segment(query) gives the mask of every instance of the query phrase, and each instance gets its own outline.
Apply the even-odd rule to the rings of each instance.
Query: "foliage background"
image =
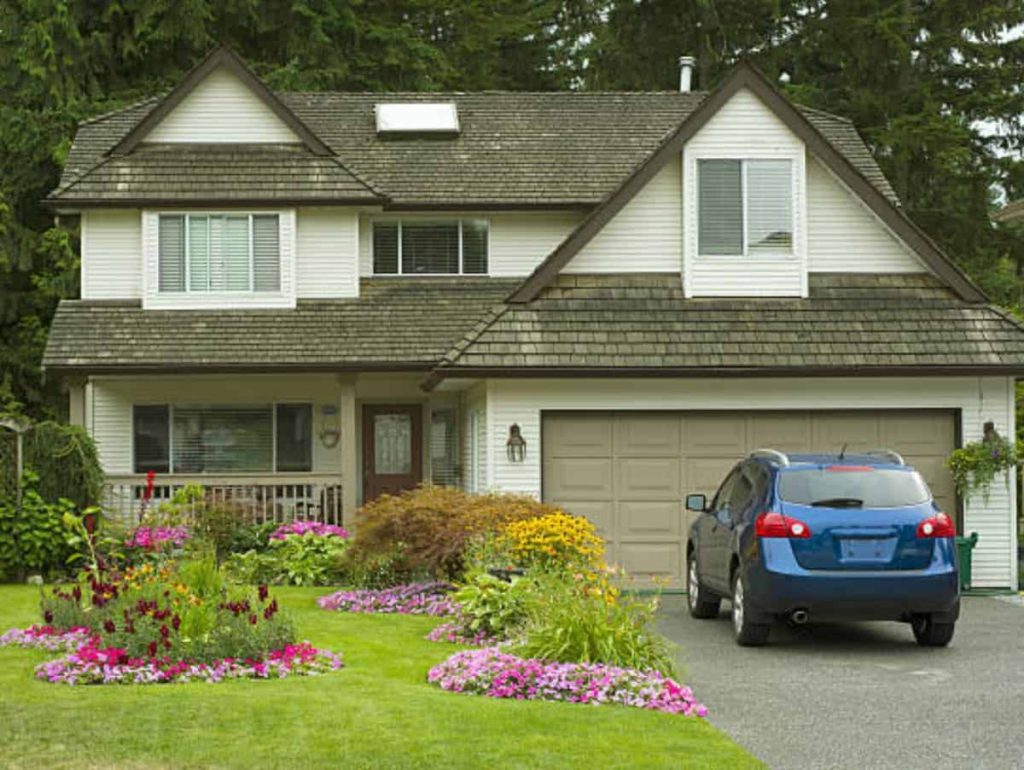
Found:
[[[299,90],[562,89],[671,89],[677,86],[676,58],[684,52],[698,57],[697,87],[709,88],[742,56],[749,56],[798,101],[849,117],[858,126],[911,216],[944,247],[995,300],[1017,311],[1024,301],[1024,234],[1019,225],[992,225],[988,215],[1004,198],[1024,195],[1024,168],[1020,156],[1024,134],[1024,43],[1019,36],[1024,0],[460,0],[155,0],[1,0],[0,5],[0,410],[22,409],[37,417],[61,416],[59,384],[44,378],[39,365],[47,328],[58,298],[77,296],[77,221],[67,215],[58,220],[38,202],[54,187],[78,121],[165,90],[218,41],[232,45],[273,88]]]

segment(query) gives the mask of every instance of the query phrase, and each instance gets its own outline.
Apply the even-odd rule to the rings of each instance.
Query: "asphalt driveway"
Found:
[[[710,709],[710,720],[771,767],[783,769],[868,768],[972,768],[1024,768],[1024,607],[993,598],[965,598],[953,643],[946,649],[919,649],[907,625],[880,623],[809,626],[793,629],[781,623],[774,626],[768,647],[743,649],[733,642],[726,601],[718,620],[696,621],[687,615],[684,596],[665,596],[662,601],[660,628],[679,645],[687,683]]]

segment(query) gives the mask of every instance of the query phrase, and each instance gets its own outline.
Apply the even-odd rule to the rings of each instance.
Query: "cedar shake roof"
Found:
[[[128,371],[271,371],[277,369],[430,369],[472,325],[514,287],[516,279],[460,278],[384,278],[362,279],[359,299],[300,300],[296,309],[192,310],[143,310],[138,302],[62,300],[51,326],[43,363],[46,368],[100,373],[107,370]]]
[[[280,93],[274,95],[333,152],[339,166],[388,199],[392,207],[591,207],[607,197],[694,109],[707,94],[667,92],[631,93],[594,92],[364,93]],[[113,164],[106,158],[161,101],[159,96],[80,124],[59,185],[49,198],[55,202],[95,206],[112,197],[124,204],[135,194],[141,203],[171,197],[186,201],[213,196],[201,178],[191,185],[184,175],[176,176],[173,194],[164,190],[152,168],[157,159],[140,144]],[[377,138],[373,105],[391,101],[454,101],[457,105],[462,132],[455,138]],[[895,203],[895,195],[851,122],[816,110],[800,107],[802,114],[883,194]],[[254,183],[259,171],[252,162],[246,172],[235,171],[235,161],[222,154],[178,144],[178,172],[195,159],[206,176],[248,174],[240,184]],[[322,191],[308,183],[323,169],[325,158],[308,151],[311,161],[294,185],[316,199]],[[267,201],[278,195],[273,167],[267,171]],[[174,154],[165,148],[159,158],[168,165]],[[244,190],[227,190],[240,200]]]
[[[926,274],[817,274],[810,275],[810,296],[806,299],[685,299],[678,275],[637,274],[590,276],[561,275],[532,302],[507,305],[489,314],[448,353],[429,381],[431,385],[446,377],[484,375],[500,370],[507,376],[529,373],[562,376],[605,373],[635,374],[722,375],[764,372],[804,376],[815,373],[849,374],[914,372],[919,374],[991,371],[1024,372],[1024,326],[988,304],[963,302],[937,278]]]

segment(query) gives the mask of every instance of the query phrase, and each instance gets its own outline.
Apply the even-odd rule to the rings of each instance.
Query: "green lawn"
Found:
[[[416,617],[356,616],[320,611],[313,602],[325,589],[278,589],[277,594],[294,614],[302,636],[321,646],[343,651],[347,667],[329,676],[276,681],[146,686],[70,687],[35,681],[31,668],[48,653],[0,647],[0,762],[5,767],[247,767],[502,767],[626,767],[721,768],[760,767],[754,759],[705,721],[623,708],[502,701],[443,692],[425,683],[426,671],[454,648],[421,639],[436,620]],[[0,586],[0,631],[37,621],[38,588]]]

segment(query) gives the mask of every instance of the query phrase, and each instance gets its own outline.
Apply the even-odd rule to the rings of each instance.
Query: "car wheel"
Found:
[[[767,642],[770,631],[770,624],[751,622],[746,601],[746,589],[745,582],[737,569],[733,578],[732,587],[732,619],[734,634],[737,643],[742,646],[762,646]]]
[[[911,625],[915,639],[919,645],[931,647],[943,647],[949,644],[954,634],[955,628],[955,623],[947,623],[935,622],[930,615],[919,615],[912,618]]]
[[[687,583],[687,599],[689,611],[692,617],[700,619],[716,618],[719,614],[720,608],[720,598],[709,595],[708,590],[699,582],[699,572],[697,559],[694,553],[688,560]]]

